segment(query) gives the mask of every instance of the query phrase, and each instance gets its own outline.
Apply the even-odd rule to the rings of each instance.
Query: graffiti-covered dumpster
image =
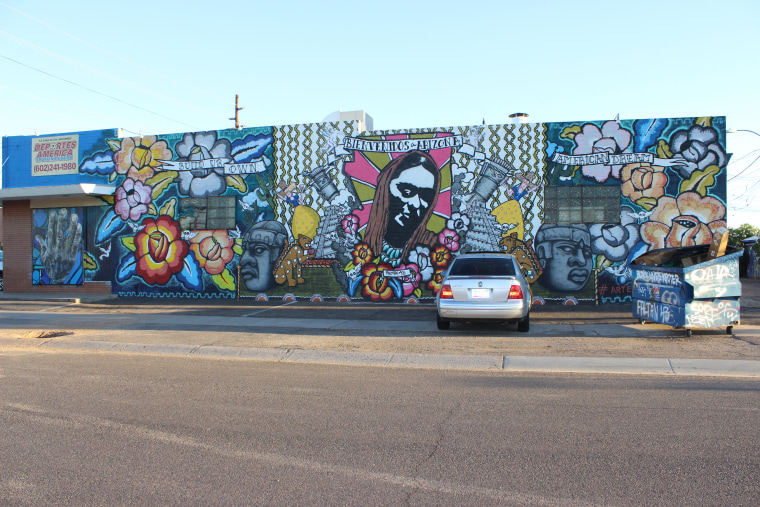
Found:
[[[715,256],[709,245],[652,250],[634,260],[631,265],[633,280],[633,315],[643,324],[648,321],[685,329],[688,337],[693,329],[725,327],[728,334],[732,333],[734,325],[739,324],[741,287],[739,276],[739,259],[742,254],[740,250],[724,246],[720,256]]]

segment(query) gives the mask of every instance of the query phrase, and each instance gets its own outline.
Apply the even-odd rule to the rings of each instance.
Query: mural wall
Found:
[[[354,122],[342,122],[106,139],[79,155],[79,173],[90,181],[93,177],[118,186],[104,206],[65,211],[87,227],[80,261],[87,279],[111,278],[113,292],[124,296],[246,298],[269,300],[308,298],[312,300],[421,301],[434,298],[450,260],[461,252],[499,250],[513,253],[532,273],[534,301],[541,304],[589,304],[631,301],[630,260],[650,249],[710,243],[714,229],[726,225],[725,117],[493,125],[357,133]],[[56,214],[60,223],[63,211],[39,212],[40,228]]]
[[[62,208],[60,209],[32,209],[32,242],[32,283],[36,285],[40,284],[71,285],[81,285],[84,280],[84,275],[82,259],[83,247],[83,208]]]

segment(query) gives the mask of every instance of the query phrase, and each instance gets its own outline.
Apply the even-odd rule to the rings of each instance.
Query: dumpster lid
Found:
[[[708,255],[710,244],[693,246],[658,249],[648,251],[630,262],[635,265],[682,268],[713,259],[708,259]],[[725,255],[742,251],[737,248],[728,246],[726,248]]]

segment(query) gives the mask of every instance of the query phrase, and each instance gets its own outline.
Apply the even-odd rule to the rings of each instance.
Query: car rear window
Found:
[[[514,276],[515,272],[513,262],[508,258],[478,258],[457,258],[450,269],[450,276]]]

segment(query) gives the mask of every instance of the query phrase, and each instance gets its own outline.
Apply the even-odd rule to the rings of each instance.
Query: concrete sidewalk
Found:
[[[114,301],[102,304],[107,298],[93,298],[89,304],[78,304],[64,298],[0,298],[0,351],[23,350],[143,354],[158,354],[194,358],[208,358],[385,367],[459,369],[511,372],[543,372],[760,377],[760,325],[737,325],[732,337],[723,330],[703,330],[686,340],[684,331],[657,324],[640,325],[624,307],[603,310],[599,308],[540,309],[532,319],[530,333],[519,333],[509,326],[454,325],[450,331],[437,331],[433,306],[404,307],[332,306],[325,307],[226,305],[207,306],[200,302],[136,306]],[[620,356],[628,350],[639,354],[648,348],[668,354],[654,357]],[[529,354],[502,353],[502,350],[529,350]],[[687,346],[701,348],[698,352],[681,353]],[[627,350],[619,344],[632,344]]]
[[[708,376],[760,378],[760,361],[739,360],[656,358],[563,357],[429,354],[330,351],[320,350],[257,348],[221,346],[197,346],[177,344],[139,343],[130,343],[107,341],[89,341],[48,339],[35,344],[15,342],[6,338],[0,338],[0,357],[3,349],[33,348],[43,351],[54,351],[116,353],[181,356],[182,357],[272,361],[288,363],[302,363],[384,367],[502,371],[507,372],[533,372],[611,374],[646,374],[684,376]]]

